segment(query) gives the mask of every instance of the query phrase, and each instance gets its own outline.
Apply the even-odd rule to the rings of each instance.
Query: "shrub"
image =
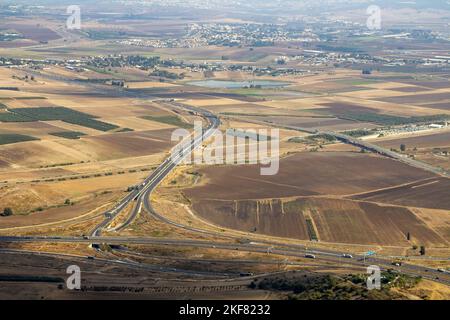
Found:
[[[7,207],[7,209],[6,207],[1,215],[2,216],[12,216],[13,214],[13,210],[11,208]]]

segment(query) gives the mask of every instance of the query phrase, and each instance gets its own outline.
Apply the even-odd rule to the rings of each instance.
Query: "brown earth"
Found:
[[[166,129],[164,130],[157,130],[133,132],[109,134],[83,138],[80,140],[86,140],[90,145],[100,149],[98,149],[98,153],[102,155],[102,160],[109,159],[113,159],[117,157],[143,156],[144,155],[156,153],[166,150],[171,143],[170,139],[173,129]]]
[[[323,242],[409,246],[413,244],[442,245],[447,242],[446,228],[437,230],[424,221],[430,214],[422,212],[419,216],[408,208],[393,205],[404,205],[420,207],[419,203],[432,208],[447,206],[448,191],[450,186],[450,180],[437,177],[431,174],[388,159],[372,155],[347,152],[321,152],[319,153],[299,153],[281,160],[279,173],[274,176],[260,176],[259,166],[228,166],[201,168],[197,171],[202,175],[199,186],[183,189],[184,194],[191,200],[193,210],[202,218],[219,226],[247,232],[254,232],[274,236],[306,240],[314,239],[306,219],[310,220],[319,240]],[[342,196],[368,192],[388,188],[389,191],[377,191],[384,197],[375,198],[363,196],[348,199],[334,198],[329,195]],[[413,193],[409,196],[394,191],[400,186],[411,184],[418,193]],[[405,239],[408,232],[414,235],[412,242]],[[427,185],[435,180],[440,182]],[[301,197],[293,201],[291,197]],[[360,193],[356,190],[367,190]],[[388,198],[392,194],[393,199]],[[389,203],[384,205],[377,203]]]
[[[22,34],[24,38],[36,41],[48,41],[55,40],[61,38],[57,33],[50,29],[39,25],[23,24],[10,24],[7,28],[15,30]]]
[[[422,107],[434,109],[443,110],[450,110],[450,102],[446,102],[442,103],[434,103],[421,105]]]
[[[375,99],[379,101],[388,102],[406,104],[414,104],[414,105],[422,103],[427,103],[437,101],[446,100],[450,99],[450,93],[444,92],[445,93],[440,92],[442,93],[425,94],[401,96],[388,97]]]
[[[360,193],[399,185],[433,177],[430,173],[413,168],[399,162],[376,156],[364,154],[345,152],[326,152],[314,153],[310,152],[292,155],[281,160],[279,174],[272,176],[260,176],[260,165],[225,166],[202,168],[198,171],[206,177],[205,184],[184,190],[185,194],[190,198],[198,200],[205,199],[235,200],[273,198],[296,196],[305,196],[318,194],[331,195],[343,195]]]
[[[373,203],[357,202],[347,200],[320,198],[305,198],[292,201],[285,201],[277,199],[260,201],[254,200],[229,201],[207,200],[194,203],[193,208],[204,219],[220,226],[247,232],[254,232],[267,235],[305,240],[311,239],[306,220],[310,219],[314,226],[317,237],[321,241],[336,243],[349,243],[383,245],[398,245],[407,246],[412,244],[405,238],[408,232],[414,236],[414,243],[434,245],[442,245],[447,241],[440,235],[431,229],[411,211],[405,208],[389,206],[381,206]]]
[[[395,139],[389,140],[382,140],[375,143],[381,146],[389,148],[399,148],[401,144],[405,144],[408,149],[419,148],[447,147],[450,146],[450,131],[439,133],[434,134],[417,136],[413,136]]]
[[[352,199],[363,200],[400,205],[407,206],[425,208],[450,210],[450,179],[446,178],[433,178],[426,180],[384,190],[376,191],[363,194],[351,197]]]

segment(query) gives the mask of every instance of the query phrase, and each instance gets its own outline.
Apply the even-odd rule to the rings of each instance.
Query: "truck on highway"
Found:
[[[250,272],[241,272],[240,275],[240,277],[244,277],[253,276],[254,274]]]
[[[316,259],[316,256],[312,254],[305,254],[305,258],[314,259]]]
[[[342,254],[343,259],[344,258],[351,259],[354,257],[350,254]]]

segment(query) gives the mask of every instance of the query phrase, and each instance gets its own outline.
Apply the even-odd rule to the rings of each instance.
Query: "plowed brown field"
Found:
[[[308,231],[306,219],[312,220],[318,240],[326,242],[341,243],[407,246],[413,244],[442,245],[447,242],[442,236],[431,229],[420,219],[416,215],[406,208],[390,206],[381,206],[373,203],[357,202],[347,200],[320,198],[305,198],[292,201],[270,200],[259,201],[255,200],[229,201],[222,201],[214,200],[195,202],[193,208],[201,217],[217,225],[246,232],[254,232],[267,235],[292,238],[304,240],[310,240],[312,236]],[[409,231],[412,241],[407,241],[406,235]]]
[[[228,166],[203,168],[199,170],[202,175],[203,184],[183,190],[185,194],[191,201],[193,209],[202,218],[220,226],[247,232],[254,232],[268,235],[306,240],[316,239],[327,242],[337,243],[409,246],[413,244],[422,244],[438,246],[447,244],[447,235],[440,233],[425,223],[422,216],[418,216],[406,206],[412,206],[450,209],[450,180],[437,177],[431,174],[395,161],[373,155],[345,152],[321,152],[317,153],[301,153],[283,159],[280,164],[280,172],[274,176],[260,176],[259,166]],[[363,194],[350,199],[344,199],[346,195],[351,196],[359,193]],[[407,233],[411,234],[412,240],[408,241],[406,237]]]
[[[326,195],[343,195],[361,193],[413,182],[433,177],[430,173],[413,168],[399,162],[376,156],[364,154],[345,152],[320,152],[316,153],[301,153],[281,159],[279,174],[272,176],[260,176],[260,165],[210,167],[201,169],[200,173],[206,176],[208,184],[184,190],[187,196],[196,199],[209,199],[232,200],[274,198],[297,196],[304,196],[321,194]]]

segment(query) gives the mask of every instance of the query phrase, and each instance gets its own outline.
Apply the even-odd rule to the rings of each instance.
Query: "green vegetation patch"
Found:
[[[8,112],[1,112],[0,115],[0,122],[30,122],[34,121],[34,120],[28,117],[14,113]]]
[[[50,133],[50,135],[68,139],[78,139],[81,137],[87,135],[81,132],[71,131],[66,131],[64,132],[58,132]]]
[[[374,131],[366,130],[362,129],[358,129],[358,130],[345,131],[341,133],[356,138],[358,138],[371,135],[374,134]]]
[[[119,128],[118,126],[93,119],[94,116],[67,108],[63,107],[35,107],[33,108],[21,108],[9,109],[10,113],[0,113],[0,121],[5,122],[22,122],[45,121],[51,121],[60,120],[69,123],[91,128],[102,131],[108,131]]]
[[[135,129],[127,128],[122,128],[116,131],[118,133],[129,132],[133,132],[134,130]]]
[[[321,144],[332,143],[336,142],[336,138],[334,136],[327,134],[314,134],[316,135],[312,135],[303,137],[293,137],[288,140],[288,142],[295,143],[318,144],[317,143]]]
[[[76,118],[72,119],[68,119],[62,120],[65,122],[82,126],[106,132],[106,131],[110,131],[119,128],[119,126],[100,121],[90,118]]]
[[[10,109],[11,112],[25,116],[35,120],[43,121],[62,120],[80,118],[95,118],[88,114],[76,111],[68,108],[62,107],[34,107],[32,108],[20,108]]]
[[[193,126],[190,124],[185,122],[177,116],[143,116],[142,118],[144,119],[162,123],[175,126],[178,127],[187,129],[191,129]]]
[[[0,134],[0,145],[12,144],[15,143],[28,141],[32,141],[39,140],[39,139],[34,137],[25,135],[17,134]]]
[[[231,129],[227,130],[227,135],[233,136],[235,137],[247,139],[257,141],[269,141],[273,138],[271,136],[267,136],[259,134],[255,132],[251,132],[243,131],[235,129]]]
[[[14,97],[14,99],[19,100],[44,100],[48,99],[46,97],[38,96],[31,96],[27,97]]]
[[[412,288],[420,282],[421,278],[412,277],[392,271],[382,272],[382,285],[380,290],[368,290],[366,285],[367,275],[349,275],[340,277],[332,275],[309,275],[305,274],[301,275],[281,276],[272,277],[254,281],[250,284],[250,288],[255,289],[285,292],[288,298],[294,300],[388,300],[405,298],[402,295],[391,290],[393,288],[407,289]]]
[[[157,77],[165,78],[173,80],[179,80],[184,79],[184,74],[178,74],[174,73],[164,70],[156,70],[152,72],[151,71],[150,76]]]
[[[387,126],[401,125],[423,123],[433,122],[446,121],[450,120],[450,116],[444,114],[428,116],[421,116],[407,117],[393,116],[384,114],[368,113],[346,113],[338,116],[340,119],[357,121],[374,123]]]
[[[307,218],[306,221],[308,233],[311,241],[318,241],[318,238],[314,228],[313,223],[311,219]]]

